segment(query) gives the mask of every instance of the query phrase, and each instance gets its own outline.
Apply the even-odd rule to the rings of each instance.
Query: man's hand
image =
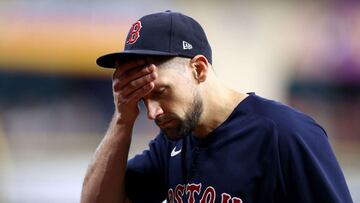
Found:
[[[146,65],[144,60],[137,60],[124,64],[118,64],[113,76],[113,92],[116,111],[106,134],[94,155],[94,157],[89,167],[84,180],[81,201],[83,203],[92,203],[94,202],[105,203],[109,202],[128,203],[125,191],[125,174],[129,149],[131,142],[132,131],[135,120],[139,113],[138,101],[152,90],[155,86],[154,81],[157,77],[156,69],[155,65]]]
[[[150,92],[151,92],[154,87],[154,81],[157,77],[156,68],[153,64],[149,65],[145,64],[145,60],[135,60],[125,64],[117,64],[116,69],[113,75],[113,91],[115,107],[116,112],[115,113],[119,122],[131,123],[134,122],[139,113],[138,102],[139,100]]]

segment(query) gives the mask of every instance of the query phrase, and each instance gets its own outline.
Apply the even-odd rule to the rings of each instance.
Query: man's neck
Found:
[[[206,95],[203,95],[203,112],[201,117],[199,123],[198,127],[192,133],[197,137],[202,138],[208,135],[225,121],[230,115],[234,110],[239,103],[248,96],[248,94],[237,92],[224,86],[220,85],[215,87],[211,90],[206,91]]]

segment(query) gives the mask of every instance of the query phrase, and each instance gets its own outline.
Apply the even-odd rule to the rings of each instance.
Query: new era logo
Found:
[[[189,50],[193,48],[191,44],[185,41],[183,41],[183,48],[184,50],[189,49]]]

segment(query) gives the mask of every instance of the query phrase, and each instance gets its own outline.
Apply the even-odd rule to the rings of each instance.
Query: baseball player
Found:
[[[241,93],[225,87],[216,77],[212,65],[211,48],[203,29],[194,19],[177,12],[168,11],[144,16],[132,25],[128,34],[123,52],[109,54],[98,58],[97,65],[108,68],[115,68],[113,79],[113,90],[115,106],[115,112],[107,132],[96,152],[85,177],[81,199],[82,203],[106,202],[159,203],[165,200],[170,203],[338,203],[348,203],[352,202],[343,174],[330,146],[324,129],[308,116],[286,105],[260,97],[254,93]],[[128,161],[128,154],[134,123],[139,113],[138,101],[144,102],[149,119],[153,120],[160,128],[159,134],[151,141],[147,150]]]

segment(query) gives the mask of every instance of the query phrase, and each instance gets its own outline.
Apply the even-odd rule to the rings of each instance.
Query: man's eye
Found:
[[[166,92],[166,88],[161,88],[156,91],[155,90],[155,94],[160,95]]]

